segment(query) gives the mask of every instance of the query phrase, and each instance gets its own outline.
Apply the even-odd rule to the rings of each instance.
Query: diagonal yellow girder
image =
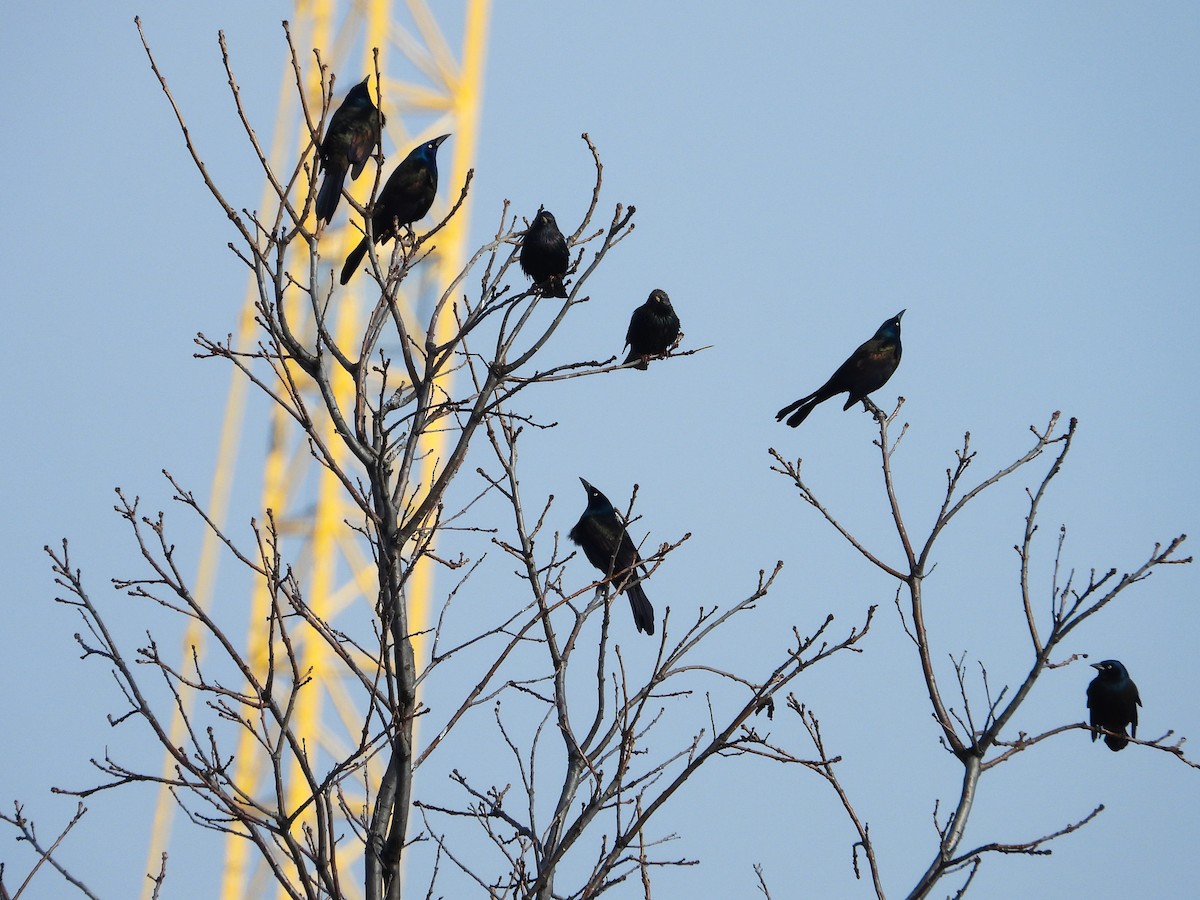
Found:
[[[435,222],[456,196],[474,159],[478,136],[490,0],[465,0],[460,51],[456,54],[425,0],[336,2],[298,0],[291,32],[298,48],[316,47],[338,77],[337,95],[376,69],[372,49],[378,47],[382,105],[387,119],[384,176],[417,142],[447,131],[454,135],[439,159],[442,191],[428,219]],[[262,460],[262,510],[273,512],[281,533],[288,537],[289,558],[313,612],[329,621],[376,600],[374,561],[344,525],[361,518],[334,477],[313,460],[302,432],[281,410],[271,409],[267,452]],[[313,673],[293,727],[310,742],[310,755],[336,759],[357,745],[363,715],[337,676],[336,660],[321,640],[300,641],[301,671]],[[246,424],[248,381],[235,371],[230,384],[208,509],[219,528],[227,522],[242,434]],[[224,900],[271,896],[273,882],[256,851],[244,838],[227,837],[220,896]],[[277,172],[289,168],[311,139],[299,109],[290,61],[285,59],[270,160]],[[437,238],[437,252],[422,265],[429,269],[414,287],[440,293],[464,265],[470,216],[469,200]],[[365,317],[363,293],[374,283],[361,276],[337,291],[331,332],[341,347],[357,346]],[[246,655],[261,672],[267,659],[268,592],[260,582],[251,596],[245,644]],[[322,267],[328,271],[360,236],[348,223],[345,203],[321,238]],[[222,544],[211,532],[203,538],[195,594],[209,607],[216,590]],[[147,871],[154,871],[169,844],[176,801],[164,788],[157,800]],[[233,776],[238,785],[264,785],[263,755],[244,731],[234,757]],[[420,631],[427,617],[433,574],[424,561],[414,571],[408,590],[412,628]],[[259,296],[251,279],[237,327],[236,347],[246,350],[258,341],[254,306]],[[193,621],[184,636],[181,657],[203,659],[205,634]],[[374,177],[370,166],[362,178],[348,184],[359,203],[367,202]],[[303,782],[292,776],[286,788],[286,802],[293,810],[305,800]],[[290,323],[299,335],[313,331],[299,302],[289,312]],[[354,387],[342,371],[333,384],[340,398],[350,396]],[[183,716],[177,713],[171,742],[185,743]],[[436,440],[424,455],[430,467],[445,455]],[[315,66],[310,66],[309,97],[320,96]],[[319,425],[329,446],[336,445],[329,422]],[[278,202],[266,185],[262,210]],[[416,309],[421,297],[408,296],[409,309]],[[450,328],[449,316],[440,316],[441,327]],[[184,711],[190,711],[190,697],[183,697]],[[168,757],[163,774],[173,771]],[[368,767],[367,780],[379,775]]]

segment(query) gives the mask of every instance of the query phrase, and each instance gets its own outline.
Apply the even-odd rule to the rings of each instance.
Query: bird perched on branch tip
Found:
[[[350,90],[330,119],[319,149],[318,157],[324,172],[324,177],[315,201],[315,213],[319,226],[331,220],[340,200],[345,177],[349,169],[352,180],[356,180],[380,141],[380,129],[385,120],[372,101],[368,88],[369,76]]]
[[[547,297],[566,298],[568,295],[563,282],[569,265],[569,251],[566,240],[558,226],[555,217],[542,206],[522,238],[519,260],[522,269],[533,282],[534,287]]]
[[[1087,706],[1090,712],[1090,724],[1093,729],[1100,728],[1122,735],[1130,734],[1136,738],[1138,719],[1137,707],[1141,705],[1138,689],[1121,662],[1111,659],[1090,665],[1099,672],[1087,687]],[[1127,738],[1104,734],[1104,741],[1111,751],[1120,751],[1128,745]],[[1099,733],[1093,730],[1091,738],[1094,743]],[[1132,731],[1127,732],[1127,725]]]
[[[680,321],[665,290],[653,289],[645,303],[635,309],[631,317],[626,336],[626,344],[630,349],[624,364],[639,361],[635,368],[645,371],[648,367],[648,358],[665,355],[681,339]]]
[[[641,632],[653,635],[655,630],[654,610],[641,585],[642,562],[618,512],[605,495],[584,479],[579,478],[587,494],[587,506],[580,519],[569,533],[569,538],[582,548],[587,559],[610,580],[618,593],[624,591],[629,598],[636,627]]]
[[[437,155],[438,148],[450,135],[446,134],[418,145],[395,168],[380,191],[371,210],[371,227],[375,244],[384,243],[396,236],[397,229],[409,226],[427,214],[435,199],[438,182]],[[342,269],[340,283],[345,285],[356,271],[367,251],[367,238],[365,234],[363,238],[349,254]]]
[[[775,418],[781,420],[790,413],[786,425],[795,427],[805,420],[815,406],[840,393],[849,392],[843,411],[885,385],[898,366],[901,356],[900,320],[906,310],[902,311],[883,323],[872,338],[860,345],[854,352],[818,390],[779,410]]]

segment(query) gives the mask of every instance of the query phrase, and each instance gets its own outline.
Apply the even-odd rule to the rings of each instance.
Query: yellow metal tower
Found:
[[[441,154],[441,191],[428,220],[437,222],[463,183],[476,151],[490,0],[466,0],[444,30],[424,0],[353,0],[349,3],[297,0],[292,32],[297,49],[320,48],[322,59],[337,76],[335,107],[347,89],[376,68],[372,50],[378,47],[382,107],[387,119],[383,147],[388,157],[384,175],[418,142],[448,131],[454,135]],[[375,565],[343,523],[356,517],[335,479],[313,461],[302,431],[281,411],[272,408],[262,485],[262,510],[273,510],[280,532],[298,541],[303,550],[292,566],[314,611],[328,622],[361,605],[375,602]],[[344,756],[363,720],[331,672],[328,647],[317,641],[305,641],[298,649],[316,687],[295,722],[300,733],[313,736],[334,759]],[[248,381],[236,371],[231,381],[209,505],[210,516],[220,526],[226,521],[246,409]],[[421,267],[425,270],[405,299],[417,310],[447,286],[464,264],[470,210],[469,200],[437,238],[437,253]],[[231,900],[272,895],[272,882],[246,840],[227,838],[220,898]],[[310,139],[297,101],[290,61],[285,60],[271,161],[277,172],[287,169]],[[364,323],[361,290],[374,283],[362,275],[338,291],[332,331],[340,346],[354,345]],[[156,871],[161,854],[169,845],[175,804],[168,790],[159,790],[147,871]],[[339,261],[360,235],[347,222],[345,203],[320,240],[323,260]],[[214,595],[221,545],[210,532],[203,543],[195,591],[205,604]],[[247,653],[252,662],[266,652],[263,625],[269,616],[266,590],[256,588],[248,618]],[[248,348],[258,340],[254,305],[259,293],[251,282],[237,329],[237,347]],[[416,599],[411,618],[415,630],[421,628],[430,591],[429,573],[416,572],[410,596]],[[238,784],[261,783],[250,747],[239,747],[234,761]],[[183,639],[184,654],[203,653],[204,633],[193,625]],[[347,183],[359,201],[366,203],[373,179],[369,168],[362,179]],[[289,315],[299,334],[310,330],[298,325],[304,313],[299,309]],[[456,54],[446,34],[460,32],[461,48]],[[315,66],[308,96],[319,97]],[[275,199],[268,185],[262,209]],[[148,897],[153,886],[147,881],[143,896]]]

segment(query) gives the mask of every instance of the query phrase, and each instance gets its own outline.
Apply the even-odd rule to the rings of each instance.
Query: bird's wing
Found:
[[[635,336],[635,332],[641,327],[644,316],[644,306],[639,306],[633,312],[631,316],[625,339],[625,346],[631,346]]]
[[[357,179],[371,156],[378,141],[377,123],[374,119],[375,110],[371,109],[372,120],[361,123],[353,131],[346,155],[351,167],[351,179]]]

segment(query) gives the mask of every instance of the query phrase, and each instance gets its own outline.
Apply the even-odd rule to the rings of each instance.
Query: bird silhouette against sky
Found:
[[[655,629],[654,610],[642,587],[638,570],[642,562],[618,512],[605,495],[584,479],[579,478],[587,494],[587,506],[579,520],[569,533],[569,538],[582,548],[588,560],[608,578],[619,592],[624,591],[629,598],[636,627],[640,631],[653,636]]]
[[[680,321],[665,290],[653,289],[645,303],[635,309],[631,317],[626,336],[626,344],[630,349],[624,364],[638,361],[637,370],[647,370],[649,357],[664,356],[681,338]]]
[[[385,120],[372,101],[368,88],[369,77],[350,89],[342,103],[330,119],[318,153],[324,176],[315,204],[315,213],[319,225],[330,221],[340,201],[345,177],[349,169],[352,180],[357,179],[380,141],[380,129]]]
[[[814,392],[779,410],[775,418],[780,421],[791,412],[786,424],[794,428],[805,420],[815,406],[841,393],[848,392],[849,396],[843,408],[843,412],[883,386],[896,370],[901,358],[900,320],[906,310],[902,310],[893,317],[882,324],[872,338],[860,345],[823,385]]]
[[[1090,712],[1090,724],[1093,729],[1100,728],[1122,735],[1130,735],[1136,738],[1138,719],[1137,707],[1141,705],[1138,689],[1121,662],[1110,659],[1091,665],[1099,672],[1087,687],[1087,705]],[[1125,737],[1105,734],[1103,739],[1111,751],[1119,751],[1127,747],[1128,741]],[[1092,730],[1092,742],[1096,740],[1099,732]]]
[[[566,240],[559,228],[552,213],[540,207],[522,240],[520,254],[520,264],[523,271],[533,281],[534,287],[547,297],[567,298],[568,294],[563,283],[569,264],[569,251]]]
[[[390,175],[377,197],[371,213],[371,225],[375,244],[385,243],[396,236],[397,229],[410,225],[427,214],[435,199],[438,182],[437,155],[438,147],[451,135],[445,134],[415,147]],[[347,257],[341,273],[340,283],[345,285],[357,270],[368,249],[366,234]]]

